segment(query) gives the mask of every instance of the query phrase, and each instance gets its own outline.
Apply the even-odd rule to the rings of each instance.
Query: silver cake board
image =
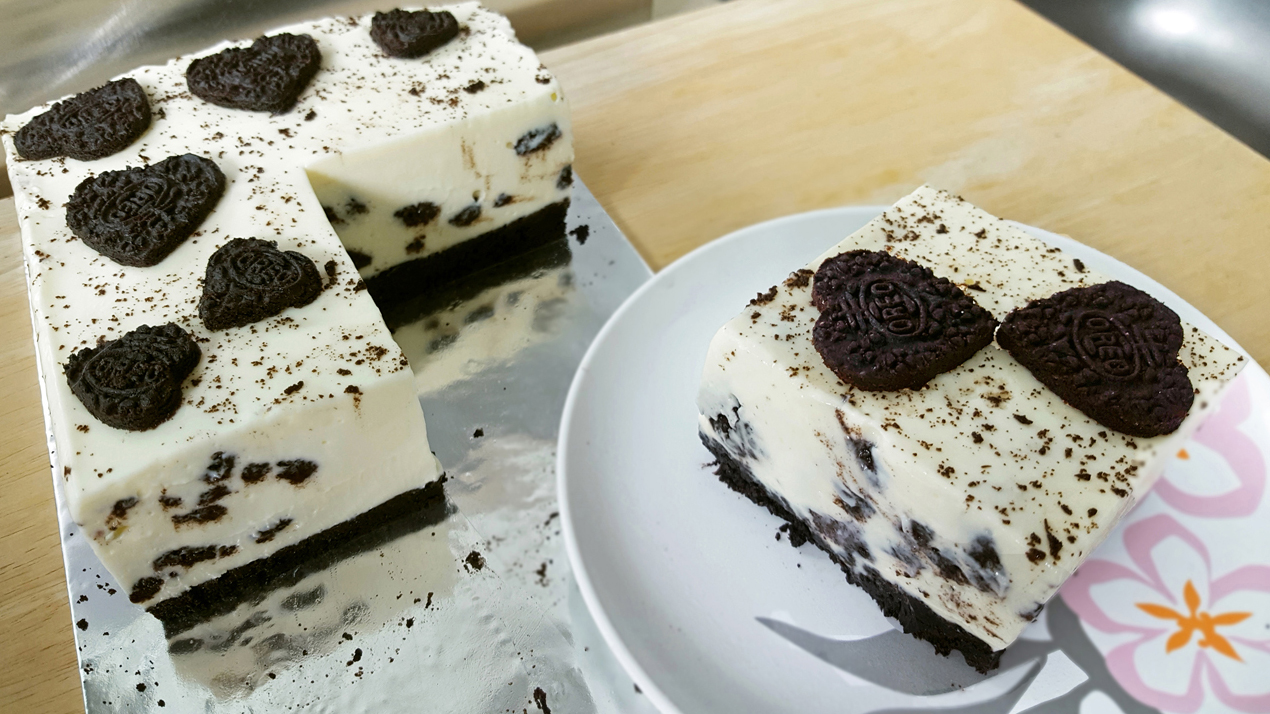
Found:
[[[269,711],[392,712],[572,712],[653,711],[609,654],[574,587],[560,534],[554,468],[560,413],[574,373],[590,341],[625,298],[652,275],[650,270],[579,179],[575,181],[567,222],[568,248],[562,261],[559,247],[530,272],[399,329],[396,335],[415,371],[430,443],[447,472],[448,514],[440,521],[301,577],[223,615],[167,638],[160,622],[129,601],[126,590],[110,577],[69,515],[51,435],[49,439],[55,495],[86,712],[265,712]],[[47,426],[49,405],[40,377]]]

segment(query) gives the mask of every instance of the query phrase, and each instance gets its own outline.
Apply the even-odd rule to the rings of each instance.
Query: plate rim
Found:
[[[572,441],[573,417],[584,377],[590,370],[600,347],[634,307],[648,294],[660,288],[705,255],[728,247],[753,233],[771,230],[778,224],[810,220],[834,214],[870,214],[870,221],[888,209],[889,205],[864,204],[839,206],[789,214],[745,226],[700,245],[657,272],[628,297],[610,316],[586,350],[571,383],[563,407],[558,435],[556,462],[556,487],[563,539],[571,570],[585,605],[608,647],[642,692],[663,714],[684,714],[647,673],[618,633],[597,594],[581,554],[572,515],[566,454]],[[1096,269],[1116,279],[1126,278],[1177,312],[1184,321],[1191,322],[1249,360],[1251,369],[1259,367],[1259,363],[1212,320],[1164,285],[1117,259],[1071,237],[1011,220],[1006,221],[1040,240],[1093,264]]]

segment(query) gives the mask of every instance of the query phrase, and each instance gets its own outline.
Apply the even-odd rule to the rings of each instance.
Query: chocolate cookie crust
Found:
[[[855,250],[826,259],[815,273],[811,301],[822,312],[813,329],[813,344],[829,369],[845,382],[866,391],[890,391],[921,388],[930,379],[961,364],[991,342],[997,320],[949,280],[935,276],[930,269],[882,251]]]
[[[257,601],[278,588],[293,586],[305,578],[340,561],[382,546],[398,538],[444,521],[452,509],[444,493],[445,475],[427,485],[402,493],[363,513],[270,554],[229,571],[217,579],[205,582],[175,596],[147,606],[147,610],[163,623],[165,636],[170,638],[212,618],[229,613],[244,602]],[[145,589],[148,583],[137,582],[132,588],[133,602],[144,603],[158,594]]]
[[[1187,368],[1176,359],[1184,338],[1177,313],[1143,292],[1118,280],[1094,286],[1070,289],[1028,304],[1007,316],[996,336],[997,342],[1061,399],[1101,424],[1131,436],[1146,438],[1171,433],[1179,427],[1195,399]]]

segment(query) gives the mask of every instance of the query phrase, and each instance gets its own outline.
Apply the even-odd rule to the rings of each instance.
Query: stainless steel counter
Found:
[[[1270,4],[1262,0],[1022,0],[1028,6],[1166,92],[1263,155],[1270,156],[1270,63]]]

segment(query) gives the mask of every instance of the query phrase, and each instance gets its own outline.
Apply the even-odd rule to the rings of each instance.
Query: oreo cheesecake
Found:
[[[712,338],[698,397],[700,438],[716,459],[722,482],[790,523],[791,542],[817,544],[907,632],[932,643],[942,655],[958,649],[970,665],[988,672],[1048,600],[1146,491],[1243,364],[1242,357],[1141,291],[1110,278],[947,192],[924,186],[815,260],[758,296]]]
[[[102,87],[5,120],[1,128],[21,226],[38,361],[56,477],[62,480],[70,513],[131,600],[163,617],[211,602],[435,500],[443,476],[430,448],[412,371],[379,310],[462,279],[465,274],[562,238],[572,176],[570,119],[559,86],[501,16],[468,3],[441,8],[319,20],[280,29],[252,42],[228,43],[158,66],[142,67]]]

